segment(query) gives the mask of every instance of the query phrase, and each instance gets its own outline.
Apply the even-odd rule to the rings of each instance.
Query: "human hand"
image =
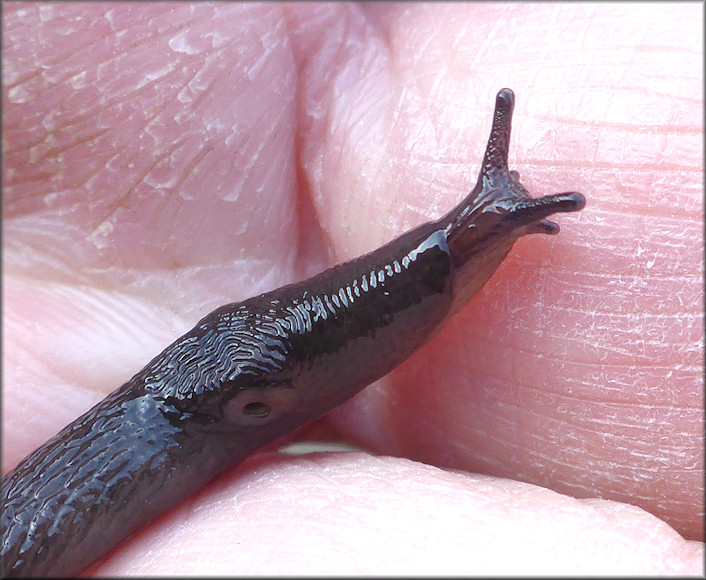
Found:
[[[406,457],[440,467],[490,474],[502,479],[451,472],[402,459],[351,454],[293,458],[263,455],[236,469],[117,549],[97,573],[407,572],[496,573],[699,571],[701,546],[684,542],[660,520],[622,504],[577,500],[554,493],[621,500],[644,507],[689,538],[703,539],[703,404],[701,386],[701,100],[698,60],[692,53],[700,20],[691,6],[642,8],[497,5],[233,5],[5,5],[4,51],[5,368],[3,454],[5,470],[120,384],[210,309],[304,277],[369,250],[451,208],[473,184],[487,136],[495,91],[509,85],[518,95],[510,160],[534,195],[572,189],[585,193],[589,204],[580,216],[561,217],[561,236],[523,238],[485,289],[427,348],[328,418],[344,437],[383,454]]]

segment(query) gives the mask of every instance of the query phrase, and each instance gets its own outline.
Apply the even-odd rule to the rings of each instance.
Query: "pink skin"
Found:
[[[3,209],[4,247],[3,472],[128,378],[173,339],[216,306],[291,282],[381,245],[416,224],[438,217],[458,202],[473,184],[486,141],[496,90],[507,85],[517,93],[510,163],[534,195],[574,189],[587,195],[588,206],[580,215],[560,216],[561,236],[523,238],[478,297],[425,350],[318,424],[322,430],[388,457],[346,454],[293,457],[264,454],[227,473],[198,495],[124,543],[92,571],[105,574],[290,573],[697,573],[702,571],[703,545],[703,541],[702,242],[702,76],[699,47],[702,11],[698,5],[381,5],[35,4],[4,4],[3,71]]]

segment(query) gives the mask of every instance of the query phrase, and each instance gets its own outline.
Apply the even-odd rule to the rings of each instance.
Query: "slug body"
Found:
[[[217,309],[169,346],[134,377],[30,455],[2,479],[2,576],[76,575],[141,526],[205,485],[209,480],[275,438],[321,416],[397,366],[438,332],[450,315],[464,306],[489,278],[519,237],[532,233],[558,234],[558,226],[544,219],[554,213],[581,210],[585,198],[574,191],[532,200],[507,162],[514,94],[507,88],[497,94],[493,125],[477,185],[463,202],[440,220],[419,226],[376,251],[304,281]]]

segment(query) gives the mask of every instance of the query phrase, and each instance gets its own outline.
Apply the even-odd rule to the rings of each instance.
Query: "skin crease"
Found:
[[[402,459],[350,455],[291,458],[268,455],[249,461],[123,545],[96,572],[112,574],[311,571],[310,565],[346,572],[425,570],[442,561],[455,573],[502,572],[507,561],[522,561],[522,572],[544,573],[563,563],[575,572],[701,572],[702,545],[682,541],[664,522],[621,504],[575,500],[516,480],[581,497],[606,497],[641,505],[688,538],[702,540],[703,508],[701,259],[702,93],[696,45],[700,12],[692,5],[636,7],[492,5],[370,7],[278,5],[214,7],[78,5],[54,14],[46,7],[4,5],[4,305],[3,472],[127,378],[213,307],[294,281],[380,245],[410,227],[443,214],[472,187],[485,143],[494,93],[509,85],[518,95],[510,159],[534,195],[570,189],[586,192],[590,204],[580,217],[559,217],[560,237],[522,239],[482,293],[425,350],[323,422],[342,437],[386,455],[411,457],[424,463],[507,478],[492,479],[440,470]],[[106,28],[80,26],[80,35],[62,34],[77,13]],[[438,520],[417,514],[431,488]],[[199,33],[217,30],[202,47]],[[154,82],[131,91],[148,73]],[[609,560],[605,546],[623,549]],[[318,533],[300,534],[303,521]],[[93,51],[76,49],[95,40]]]

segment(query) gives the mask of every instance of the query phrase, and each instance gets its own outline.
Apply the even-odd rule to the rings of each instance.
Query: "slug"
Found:
[[[518,173],[507,168],[514,95],[508,88],[497,93],[492,127],[478,181],[468,197],[441,219],[419,226],[373,252],[301,282],[215,309],[169,346],[126,383],[24,459],[2,479],[2,577],[75,576],[131,534],[267,443],[331,410],[397,366],[438,333],[447,319],[467,303],[491,276],[519,237],[532,233],[557,234],[560,227],[545,218],[555,213],[581,210],[586,202],[580,193],[568,192],[532,199],[520,182]]]

